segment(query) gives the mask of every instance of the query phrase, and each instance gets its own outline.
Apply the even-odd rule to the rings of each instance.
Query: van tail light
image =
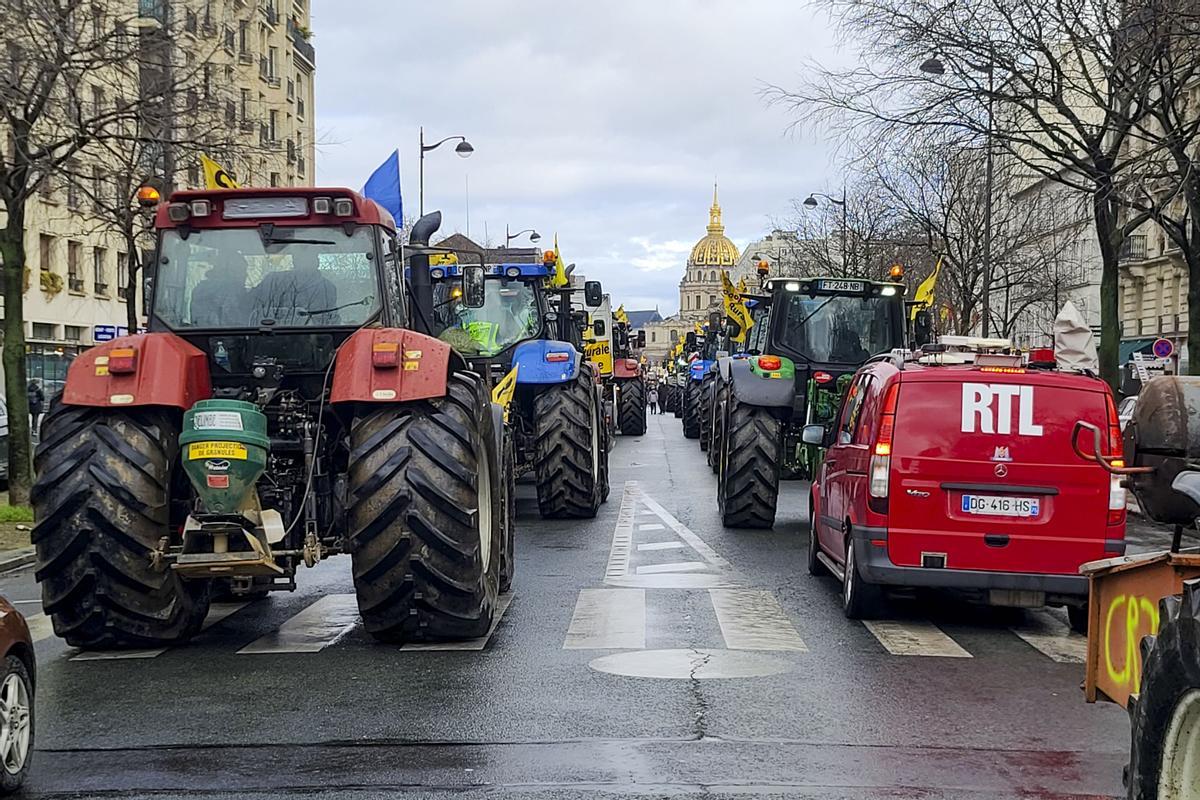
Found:
[[[1108,454],[1112,459],[1112,466],[1124,467],[1123,452],[1123,443],[1119,415],[1111,393],[1106,393],[1107,418],[1109,435]],[[1122,477],[1116,475],[1109,475],[1110,487],[1107,520],[1108,525],[1120,525],[1126,521],[1127,499]]]
[[[888,388],[884,398],[879,427],[869,464],[868,508],[877,513],[886,514],[888,510],[888,500],[890,477],[890,461],[892,450],[899,383],[892,383]]]
[[[136,372],[137,366],[137,348],[118,348],[109,351],[108,370],[110,374],[131,374]]]

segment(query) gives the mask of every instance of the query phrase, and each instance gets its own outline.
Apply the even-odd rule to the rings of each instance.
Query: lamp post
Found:
[[[526,233],[530,233],[530,242],[536,244],[541,238],[539,233],[535,230],[531,228],[522,230],[515,233],[509,233],[509,228],[506,223],[506,228],[505,249],[508,249],[510,243],[513,239],[517,238]]]
[[[969,64],[972,69],[986,73],[988,80],[986,111],[985,144],[985,191],[983,259],[984,284],[982,290],[982,320],[981,333],[983,337],[988,337],[990,330],[990,299],[993,276],[992,251],[993,237],[994,152],[993,141],[994,137],[994,79],[995,71],[992,64],[981,65]],[[936,76],[945,75],[945,66],[941,59],[934,55],[922,62],[918,69],[924,73]]]
[[[842,194],[840,199],[821,193],[812,193],[803,201],[803,205],[808,208],[816,208],[819,204],[818,197],[823,198],[834,205],[841,207],[842,213],[841,238],[841,247],[842,269],[844,273],[848,266],[848,207],[846,190],[844,186]]]
[[[459,135],[447,137],[431,145],[426,146],[422,126],[419,133],[420,148],[419,179],[419,216],[423,216],[424,161],[426,152],[431,151],[452,140],[459,140],[459,144],[455,147],[455,151],[461,158],[468,158],[474,151],[473,147],[464,136]]]

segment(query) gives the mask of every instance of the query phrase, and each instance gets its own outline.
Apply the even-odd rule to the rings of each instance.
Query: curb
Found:
[[[32,565],[35,560],[35,549],[31,547],[19,549],[5,554],[0,554],[0,574],[14,571]]]

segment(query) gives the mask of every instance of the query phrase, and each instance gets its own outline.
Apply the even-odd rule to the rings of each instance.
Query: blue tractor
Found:
[[[585,307],[572,307],[572,287],[552,288],[553,265],[520,263],[485,266],[484,295],[481,307],[469,307],[463,297],[463,268],[456,264],[439,264],[429,269],[433,287],[434,329],[437,336],[451,345],[495,390],[495,398],[507,406],[506,449],[510,449],[515,466],[512,479],[531,472],[536,484],[540,514],[545,518],[593,518],[608,495],[608,440],[599,379],[593,364],[583,358],[583,333],[588,324],[587,308],[597,308],[603,300],[601,283],[588,280],[582,293]]]
[[[702,437],[705,378],[716,363],[716,351],[718,343],[721,314],[714,312],[709,321],[703,325],[701,332],[688,332],[684,352],[694,356],[688,365],[682,391],[682,423],[684,437],[690,439],[700,439],[702,448],[707,446],[706,438]]]

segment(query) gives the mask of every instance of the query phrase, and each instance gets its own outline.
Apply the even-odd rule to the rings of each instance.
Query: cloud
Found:
[[[770,230],[770,219],[788,213],[791,199],[837,182],[831,148],[817,137],[797,138],[786,133],[790,118],[763,103],[758,93],[764,82],[792,83],[804,59],[832,54],[833,29],[812,10],[792,0],[745,0],[736,4],[705,0],[615,0],[591,4],[520,0],[499,3],[459,0],[420,4],[378,0],[355,0],[351,14],[344,0],[313,0],[313,27],[317,52],[318,181],[356,186],[397,146],[401,150],[406,214],[416,214],[418,190],[418,127],[424,126],[428,142],[450,135],[466,135],[476,149],[471,159],[456,158],[451,145],[425,155],[425,206],[443,210],[445,231],[468,230],[476,240],[502,238],[504,228],[537,228],[547,242],[558,231],[564,254],[589,276],[602,279],[618,303],[675,310],[678,284],[691,245],[705,234],[713,180],[718,178],[728,235],[740,245]]]

